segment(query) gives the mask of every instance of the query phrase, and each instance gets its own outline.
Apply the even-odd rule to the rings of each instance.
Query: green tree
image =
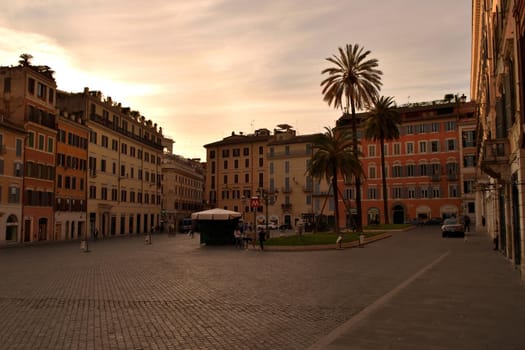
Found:
[[[386,177],[385,164],[384,145],[385,141],[389,141],[398,139],[400,135],[399,130],[399,126],[401,122],[400,116],[394,102],[393,97],[387,97],[381,96],[373,100],[372,108],[370,110],[365,119],[365,126],[364,133],[366,138],[375,141],[379,140],[380,144],[381,166],[383,192],[384,212],[384,220],[385,224],[389,224],[388,206]]]
[[[358,176],[362,174],[361,164],[352,151],[352,147],[353,139],[350,133],[342,131],[334,132],[331,128],[325,127],[326,132],[320,135],[314,142],[313,146],[315,150],[312,159],[307,168],[307,173],[314,178],[321,180],[323,177],[331,185],[334,197],[335,215],[335,231],[339,233],[339,208],[338,204],[339,196],[337,184],[339,173],[345,176],[357,175]]]
[[[339,48],[339,54],[325,59],[334,65],[322,71],[322,74],[328,74],[328,77],[321,82],[323,98],[330,106],[343,109],[347,114],[350,109],[351,114],[352,128],[352,148],[355,158],[358,159],[358,146],[356,109],[360,110],[369,105],[377,95],[382,84],[381,79],[382,72],[378,68],[378,60],[367,58],[371,51],[366,51],[357,44],[353,45],[347,44],[345,48]],[[362,231],[361,181],[360,176],[356,176],[355,181],[356,195],[357,221],[356,225],[357,231]]]

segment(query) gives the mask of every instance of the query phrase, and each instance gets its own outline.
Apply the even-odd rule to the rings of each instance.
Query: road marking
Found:
[[[326,349],[330,343],[351,330],[351,328],[363,320],[369,315],[381,307],[405,288],[418,278],[440,262],[451,252],[447,251],[428,265],[424,267],[399,285],[385,294],[374,302],[366,307],[349,320],[344,323],[335,329],[308,348],[308,350],[315,350]]]

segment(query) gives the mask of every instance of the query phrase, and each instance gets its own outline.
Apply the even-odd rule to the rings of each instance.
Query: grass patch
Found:
[[[307,233],[300,235],[296,235],[279,237],[275,237],[268,240],[264,243],[270,246],[290,246],[313,245],[323,245],[330,244],[335,245],[338,235],[334,233],[328,232],[330,233]],[[359,239],[359,234],[354,232],[347,232],[342,235],[343,239],[343,243],[355,241]],[[370,237],[384,232],[375,232],[373,233],[364,233],[365,237]]]

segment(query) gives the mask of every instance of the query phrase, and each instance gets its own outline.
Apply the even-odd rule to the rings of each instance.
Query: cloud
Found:
[[[0,65],[16,64],[22,52],[32,53],[35,63],[52,66],[60,90],[79,91],[85,86],[101,91],[115,100],[137,110],[163,127],[164,133],[176,139],[175,150],[184,156],[204,156],[202,145],[218,140],[234,131],[250,132],[255,128],[271,128],[280,123],[291,123],[301,132],[317,132],[337,119],[340,113],[327,106],[322,100],[320,84],[322,77],[320,71],[328,65],[326,58],[337,52],[337,48],[348,43],[357,43],[372,51],[370,57],[377,58],[384,73],[382,93],[395,96],[398,103],[404,103],[409,95],[411,101],[439,99],[447,92],[466,93],[469,85],[470,25],[470,4],[450,0],[443,0],[438,2],[370,0],[366,2],[339,0],[328,1],[314,0],[275,0],[255,2],[240,0],[196,0],[192,1],[140,0],[79,0],[74,3],[64,0],[31,1],[21,0],[6,3],[0,16]]]

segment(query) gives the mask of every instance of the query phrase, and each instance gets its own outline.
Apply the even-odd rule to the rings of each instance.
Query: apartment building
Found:
[[[85,239],[87,234],[87,200],[86,196],[88,148],[89,129],[86,124],[86,119],[80,114],[70,114],[62,111],[57,117],[56,175],[55,225],[54,240]]]
[[[0,246],[19,243],[21,242],[22,205],[21,196],[23,185],[23,168],[25,132],[24,128],[8,121],[4,114],[4,110],[0,109]]]
[[[15,170],[23,175],[22,188],[12,187],[13,191],[22,191],[13,195],[19,198],[23,198],[22,218],[22,242],[29,242],[53,239],[54,228],[54,214],[53,210],[55,189],[55,158],[56,132],[55,128],[56,118],[55,99],[56,83],[53,77],[53,72],[48,66],[33,66],[27,59],[14,67],[0,67],[0,78],[3,82],[2,100],[0,98],[0,108],[3,112],[4,121],[23,127],[27,136],[24,140],[23,161],[24,169],[21,168],[21,163],[15,163]]]
[[[268,143],[268,174],[270,191],[277,191],[278,195],[273,206],[269,208],[270,220],[279,225],[295,228],[298,223],[309,224],[314,224],[314,218],[320,215],[325,215],[333,219],[334,205],[333,199],[329,191],[329,184],[323,179],[312,179],[307,173],[307,169],[314,151],[313,145],[319,134],[297,135],[290,125],[283,124],[274,130],[273,138]]]
[[[462,97],[449,95],[443,100],[406,105],[397,109],[401,117],[399,140],[385,142],[384,152],[387,181],[388,215],[390,223],[402,223],[414,221],[423,222],[433,217],[445,218],[450,216],[469,215],[474,222],[476,215],[476,208],[472,194],[474,182],[473,174],[475,167],[475,150],[473,141],[475,133],[475,104]],[[361,161],[366,176],[362,181],[362,221],[365,225],[383,222],[384,216],[381,155],[379,142],[360,138]],[[352,225],[352,217],[356,214],[354,185],[351,181],[344,185],[343,192],[344,201],[340,205],[341,212],[347,211],[346,222],[341,218],[340,226]],[[347,116],[342,116],[337,123],[339,128],[350,128],[350,122]],[[364,120],[366,113],[358,114],[359,120]],[[461,134],[466,138],[460,140]]]
[[[523,85],[525,68],[525,0],[496,0],[490,1],[472,0],[472,7],[471,96],[477,104],[477,149],[478,159],[476,175],[476,202],[480,208],[479,214],[486,230],[497,242],[500,250],[523,273],[525,269],[524,251],[525,209],[525,193],[524,189],[525,179],[525,119],[523,110],[525,94]]]
[[[183,218],[189,218],[192,212],[200,211],[204,209],[203,201],[204,195],[204,169],[199,159],[188,159],[179,155],[173,154],[173,141],[169,139],[165,139],[164,144],[165,151],[162,157],[162,220],[164,228],[168,225],[178,229]]]
[[[77,93],[58,92],[57,97],[57,106],[62,110],[86,119],[86,124],[89,129],[88,147],[87,210],[88,233],[92,237],[97,231],[100,237],[150,232],[160,227],[161,201],[161,183],[162,129],[139,113],[112,101],[111,97],[104,97],[101,92],[85,88],[83,92]]]
[[[206,184],[206,206],[214,208],[216,207],[241,212],[245,221],[255,226],[255,221],[265,220],[266,201],[261,201],[259,207],[253,209],[250,204],[250,198],[257,196],[258,190],[260,195],[268,198],[268,205],[271,205],[273,196],[269,196],[268,181],[266,168],[267,156],[267,144],[271,137],[269,129],[258,129],[252,134],[234,133],[220,141],[204,145],[207,153]]]

